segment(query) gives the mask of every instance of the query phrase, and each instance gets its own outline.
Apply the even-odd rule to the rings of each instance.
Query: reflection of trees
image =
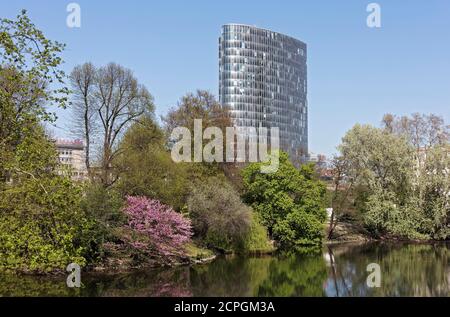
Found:
[[[266,279],[259,285],[257,296],[324,296],[323,285],[327,277],[325,262],[321,256],[316,254],[308,255],[289,254],[272,260],[269,267],[269,273]]]
[[[150,270],[128,274],[106,275],[82,273],[81,277],[84,287],[80,289],[71,289],[66,286],[66,275],[53,277],[45,276],[23,276],[0,274],[0,296],[172,296],[176,297],[191,296],[368,296],[450,296],[450,244],[418,245],[385,244],[381,243],[358,246],[332,246],[325,248],[325,255],[309,254],[287,254],[276,256],[246,257],[222,257],[209,264],[190,267],[180,267],[169,269]],[[367,288],[366,281],[368,274],[365,269],[369,263],[379,263],[381,270],[381,288]]]
[[[276,257],[253,257],[249,258],[235,257],[228,259],[220,259],[208,266],[198,267],[192,270],[191,277],[193,284],[193,293],[198,296],[323,296],[323,283],[326,279],[326,268],[323,259],[319,256],[313,255],[313,256],[293,254]]]
[[[351,248],[346,252],[334,257],[334,265],[330,265],[330,276],[326,286],[327,295],[338,296],[449,296],[450,292],[449,277],[449,247],[443,244],[427,245],[372,244],[363,246]],[[369,263],[379,263],[381,270],[381,288],[367,288],[366,279],[368,275],[366,268]],[[328,254],[332,253],[334,249],[329,247]]]
[[[189,271],[189,267],[179,267],[174,269],[162,270],[151,270],[147,272],[143,272],[128,274],[98,277],[90,277],[86,283],[86,292],[82,295],[89,296],[128,296],[151,297],[184,297],[193,296],[190,290]]]
[[[60,297],[67,296],[75,296],[79,295],[79,289],[72,289],[67,287],[65,277],[32,276],[30,275],[18,275],[0,274],[0,296],[28,297],[47,296],[56,296]]]
[[[216,260],[208,266],[198,266],[191,269],[191,280],[193,289],[193,293],[197,296],[255,296],[258,287],[267,276],[269,266],[272,260],[270,256],[253,257],[247,258],[236,256],[221,258]]]

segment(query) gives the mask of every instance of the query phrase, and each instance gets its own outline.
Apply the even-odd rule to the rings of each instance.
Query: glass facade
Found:
[[[289,153],[293,161],[300,160],[308,152],[307,99],[307,59],[306,44],[294,38],[275,32],[246,25],[236,24],[227,24],[222,27],[222,31],[219,41],[219,97],[222,104],[230,107],[234,124],[238,126],[253,127],[278,127],[280,132],[280,148]]]

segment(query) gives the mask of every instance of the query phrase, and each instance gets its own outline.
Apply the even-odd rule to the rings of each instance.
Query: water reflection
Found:
[[[325,287],[327,296],[450,296],[450,249],[448,244],[422,245],[405,245],[379,243],[353,247],[327,248],[328,263],[330,273]],[[381,286],[377,288],[369,288],[365,282],[369,273],[366,270],[368,263],[379,263],[381,271]]]
[[[0,296],[174,296],[178,297],[197,296],[450,296],[450,244],[420,245],[405,245],[381,243],[359,245],[327,246],[321,253],[305,254],[280,254],[276,256],[244,257],[236,256],[222,257],[207,265],[188,267],[181,267],[115,275],[82,274],[83,289],[68,289],[64,277],[49,277],[0,275]],[[368,263],[378,263],[381,268],[381,288],[369,288],[365,282],[369,273],[366,270]]]

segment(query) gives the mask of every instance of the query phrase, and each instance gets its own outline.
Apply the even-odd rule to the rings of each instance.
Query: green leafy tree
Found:
[[[356,125],[345,135],[339,148],[341,155],[341,159],[345,164],[344,179],[352,188],[352,196],[355,204],[362,214],[365,225],[375,236],[381,236],[392,235],[398,237],[412,239],[444,239],[449,236],[448,224],[449,220],[449,208],[450,204],[449,193],[448,173],[450,166],[448,146],[445,142],[445,137],[436,132],[426,133],[422,131],[435,131],[430,123],[430,129],[423,127],[427,121],[420,116],[416,115],[412,123],[405,117],[398,122],[388,115],[383,118],[385,127],[381,129],[369,126]],[[430,116],[430,122],[435,122],[435,116]],[[398,132],[394,132],[402,126],[407,127]],[[438,120],[437,126],[441,126],[442,122]],[[409,131],[416,131],[408,136]],[[422,142],[428,146],[421,147]]]
[[[450,235],[450,144],[445,145],[436,145],[428,150],[423,161],[424,163],[419,166],[418,176],[418,180],[415,184],[414,188],[419,208],[423,211],[425,219],[423,223],[423,231],[430,234],[435,239],[448,239]]]
[[[68,91],[63,82],[64,74],[59,68],[62,61],[59,55],[65,45],[47,39],[40,30],[36,29],[24,11],[15,20],[1,19],[0,24],[0,269],[24,271],[47,271],[64,268],[68,263],[75,262],[81,265],[86,263],[84,256],[85,248],[83,244],[85,232],[91,225],[79,207],[81,190],[67,178],[58,173],[57,153],[53,143],[45,133],[42,123],[55,121],[55,116],[46,109],[50,104],[65,107]]]
[[[289,160],[288,155],[282,152],[280,156],[280,164],[277,172],[270,174],[264,174],[260,172],[261,163],[255,163],[251,164],[243,170],[244,188],[244,199],[260,216],[263,224],[268,228],[270,235],[280,242],[283,247],[321,244],[322,234],[322,224],[325,220],[326,214],[323,206],[326,189],[324,184],[314,178],[314,168],[310,165],[303,165],[300,169],[296,169]]]
[[[356,125],[343,137],[342,142],[338,148],[347,167],[345,174],[348,179],[359,186],[354,186],[355,190],[360,190],[356,194],[364,220],[366,227],[376,235],[390,233],[404,236],[417,237],[417,226],[412,228],[414,213],[408,208],[411,195],[411,185],[413,174],[413,157],[414,149],[408,144],[406,139],[368,125]]]
[[[118,158],[114,162],[116,169],[120,171],[121,177],[117,185],[118,190],[124,195],[144,196],[159,200],[179,210],[185,205],[188,187],[187,182],[187,174],[185,165],[174,163],[171,158],[170,153],[165,146],[165,135],[152,118],[148,116],[140,117],[138,122],[134,123],[126,133],[120,145],[119,154]]]
[[[0,181],[7,181],[12,177],[11,162],[15,160],[14,156],[17,148],[25,138],[31,138],[41,121],[51,122],[55,120],[55,115],[47,110],[47,106],[51,104],[62,107],[66,105],[68,90],[64,85],[64,72],[58,68],[62,62],[60,54],[64,48],[63,44],[49,40],[31,22],[24,11],[14,20],[0,19]]]

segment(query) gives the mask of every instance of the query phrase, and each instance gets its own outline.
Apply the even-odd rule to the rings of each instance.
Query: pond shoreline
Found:
[[[63,275],[16,275],[0,274],[0,296],[82,296],[95,297],[99,296],[152,297],[170,296],[175,297],[186,296],[252,297],[273,296],[419,296],[448,296],[450,292],[450,241],[424,242],[388,241],[384,240],[365,243],[344,242],[340,244],[328,245],[324,244],[321,252],[308,254],[294,253],[263,255],[250,254],[216,255],[204,258],[209,262],[187,265],[146,268],[123,271],[83,271],[81,275],[82,289],[68,288],[66,284],[67,273]],[[381,288],[369,288],[366,283],[368,263],[378,263],[383,273],[383,281]]]
[[[230,255],[244,257],[273,256],[279,250],[275,248],[271,250],[249,252],[241,253],[237,252],[227,253],[220,253],[211,251],[212,255],[194,256],[187,258],[168,264],[159,264],[155,262],[151,263],[134,266],[127,266],[117,267],[105,265],[94,265],[82,268],[82,272],[90,274],[115,275],[126,274],[130,274],[144,270],[153,270],[170,269],[180,267],[187,267],[210,264],[223,255]],[[324,240],[321,247],[346,246],[361,246],[367,244],[377,243],[395,245],[430,245],[450,243],[450,240],[423,240],[401,239],[393,237],[385,238],[374,238],[367,235],[362,235],[354,239],[340,239]],[[20,276],[57,277],[62,275],[66,276],[68,272],[61,270],[57,270],[49,272],[38,272],[16,271],[9,270],[4,272],[0,271],[0,274],[10,274]]]

